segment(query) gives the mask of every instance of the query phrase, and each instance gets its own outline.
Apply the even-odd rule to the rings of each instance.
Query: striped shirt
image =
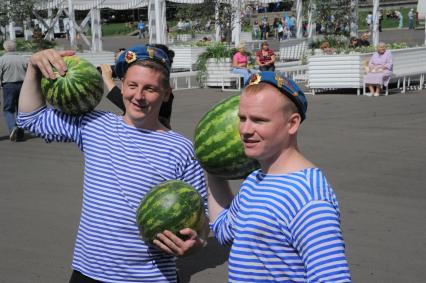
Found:
[[[319,169],[311,168],[292,173],[280,175],[267,175],[258,170],[249,175],[241,186],[240,191],[233,200],[229,208],[224,210],[211,225],[213,232],[221,244],[227,244],[232,246],[229,258],[229,282],[351,282],[348,264],[345,255],[345,247],[340,226],[338,202],[332,189]]]
[[[18,121],[19,126],[28,129],[48,141],[71,141],[76,143],[83,152],[85,161],[83,199],[82,212],[75,247],[72,267],[87,276],[103,282],[176,282],[176,268],[174,258],[145,244],[140,236],[136,222],[136,211],[143,196],[154,186],[166,180],[175,179],[186,181],[195,187],[206,201],[206,187],[203,171],[194,157],[192,142],[174,131],[158,132],[135,128],[124,123],[123,118],[108,112],[94,111],[82,116],[70,116],[55,110],[43,107],[31,113],[19,113]]]

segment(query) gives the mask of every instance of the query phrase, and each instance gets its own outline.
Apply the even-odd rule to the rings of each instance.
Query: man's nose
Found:
[[[248,121],[243,121],[245,122],[240,122],[239,129],[241,135],[249,135],[253,133],[253,128],[250,122]]]
[[[139,88],[136,93],[135,95],[135,99],[140,100],[146,99],[145,98],[145,90],[143,88]]]

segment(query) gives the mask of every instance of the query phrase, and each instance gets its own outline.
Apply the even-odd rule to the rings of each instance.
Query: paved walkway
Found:
[[[426,138],[426,91],[375,98],[352,95],[326,95],[308,96],[309,103],[308,118],[303,124],[299,139],[301,150],[325,171],[340,201],[344,234],[347,245],[347,253],[354,282],[423,282],[426,257],[426,212],[425,208],[426,160],[425,142]],[[53,143],[48,145],[38,138],[31,138],[19,143],[12,143],[3,135],[0,139],[1,160],[0,165],[0,255],[0,283],[49,283],[66,282],[70,274],[70,264],[81,204],[83,164],[82,155],[74,144]],[[176,92],[172,125],[174,129],[191,138],[197,121],[212,105],[230,94],[212,88]],[[208,247],[198,254],[179,260],[178,264],[184,282],[199,283],[225,282],[227,249],[217,245],[214,239],[210,237]],[[118,111],[109,101],[104,100],[98,108]],[[7,132],[3,118],[0,122],[0,133]],[[237,190],[239,182],[233,181],[233,189]]]

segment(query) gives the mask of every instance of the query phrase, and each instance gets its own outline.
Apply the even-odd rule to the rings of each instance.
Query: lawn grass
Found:
[[[399,20],[395,19],[391,19],[386,17],[386,13],[394,10],[396,9],[384,9],[383,12],[383,16],[382,27],[383,29],[390,28],[398,28],[399,24]],[[358,22],[359,29],[363,30],[367,29],[366,18],[368,14],[368,11],[360,11],[359,14],[359,24]],[[397,9],[402,13],[403,17],[403,27],[408,27],[408,12],[409,12],[411,8],[400,8],[402,9]],[[416,12],[414,8],[414,16]]]

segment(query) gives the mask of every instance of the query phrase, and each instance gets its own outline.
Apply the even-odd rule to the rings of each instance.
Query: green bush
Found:
[[[38,51],[44,49],[54,48],[56,44],[54,42],[47,40],[41,39],[43,40],[31,40],[33,41],[17,40],[16,43],[16,51],[23,52],[33,52]],[[4,50],[3,46],[3,42],[0,42],[0,50]]]
[[[203,82],[205,80],[206,76],[206,65],[208,60],[210,59],[214,59],[218,61],[223,58],[231,58],[234,54],[236,51],[236,49],[225,44],[216,42],[212,44],[207,47],[205,52],[201,53],[198,58],[196,64],[196,66],[198,70],[197,79],[199,82]]]

